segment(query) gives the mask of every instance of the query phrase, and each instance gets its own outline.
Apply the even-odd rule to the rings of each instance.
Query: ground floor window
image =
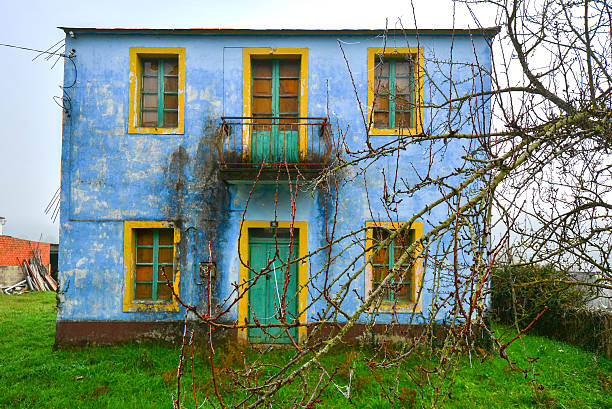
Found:
[[[396,268],[397,272],[384,287],[383,294],[383,299],[390,301],[412,301],[412,296],[414,261],[412,257],[405,257],[403,262],[399,264],[400,259],[414,241],[414,229],[398,232],[394,239],[377,251],[373,251],[373,257],[371,263],[373,272],[372,276],[373,284],[373,288],[377,288],[390,271]],[[389,237],[392,231],[384,227],[374,227],[372,233],[374,245],[385,242]]]
[[[134,298],[140,300],[169,300],[172,295],[171,289],[173,278],[173,256],[174,254],[173,229],[165,228],[161,229],[135,229],[136,242],[135,245],[135,294]]]
[[[416,248],[410,249],[412,245],[422,234],[422,223],[415,223],[411,226],[402,229],[404,222],[367,222],[366,239],[367,248],[366,253],[366,259],[369,263],[366,267],[366,281],[365,285],[366,295],[383,285],[381,294],[383,303],[409,306],[414,304],[417,296],[416,290],[420,275],[422,274],[421,261]],[[383,284],[384,279],[393,270],[395,271],[392,277]]]
[[[171,222],[145,221],[125,221],[124,226],[125,288],[123,310],[127,312],[148,310],[163,311],[178,311],[178,302],[172,293],[179,295],[180,268],[179,270],[177,253],[179,248],[180,234]]]

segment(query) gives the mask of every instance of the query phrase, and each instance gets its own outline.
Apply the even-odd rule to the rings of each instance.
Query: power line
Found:
[[[63,53],[52,52],[39,50],[15,45],[0,43],[0,46],[10,47],[13,48],[26,50],[46,54],[58,55],[61,57],[66,57],[70,57],[69,53],[68,55]]]

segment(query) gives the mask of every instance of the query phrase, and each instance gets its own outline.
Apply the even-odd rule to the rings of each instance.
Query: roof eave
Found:
[[[286,34],[328,34],[347,35],[362,34],[383,33],[385,32],[393,34],[401,33],[410,34],[469,35],[479,34],[492,37],[500,32],[499,26],[476,29],[467,28],[435,29],[353,29],[243,29],[221,28],[106,28],[84,27],[66,27],[60,26],[58,28],[66,32],[95,33],[108,33],[173,34]]]

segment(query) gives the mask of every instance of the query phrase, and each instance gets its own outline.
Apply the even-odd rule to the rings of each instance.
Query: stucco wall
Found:
[[[180,293],[186,302],[203,305],[205,298],[197,271],[199,262],[207,260],[209,240],[218,269],[218,282],[213,296],[219,303],[231,295],[232,285],[238,278],[238,237],[240,222],[251,187],[246,184],[227,184],[219,179],[215,142],[217,124],[221,116],[242,116],[242,47],[308,48],[308,116],[329,116],[334,125],[348,132],[345,142],[351,150],[363,149],[365,139],[361,114],[337,39],[341,38],[361,102],[367,101],[367,48],[383,46],[379,35],[196,35],[92,34],[76,32],[76,38],[66,37],[66,48],[75,50],[76,81],[67,91],[71,101],[70,115],[64,114],[62,154],[62,198],[60,234],[59,277],[62,293],[58,320],[174,320],[183,318],[183,313],[126,313],[121,310],[125,283],[123,252],[123,221],[128,220],[175,221],[182,231]],[[185,133],[178,135],[152,135],[128,134],[129,47],[185,47]],[[365,183],[372,199],[383,195],[382,169],[392,170],[398,162],[402,164],[400,175],[409,183],[417,181],[413,168],[424,169],[429,165],[424,146],[412,145],[397,157],[382,158],[370,167],[364,178],[353,169],[344,173],[347,181],[336,193],[339,199],[336,234],[340,236],[362,228],[367,220],[387,217],[378,200],[366,201]],[[308,221],[308,250],[314,250],[323,244],[325,227],[331,227],[331,212],[325,213],[326,202],[330,207],[334,199],[318,190],[312,192],[305,189],[299,191],[296,208],[296,220]],[[448,59],[451,51],[450,35],[420,35],[419,45],[423,47],[429,76],[425,80],[425,104],[442,102],[431,86],[434,81],[444,85],[448,66],[432,62]],[[489,65],[489,48],[484,38],[456,35],[453,47],[453,59],[474,64],[474,49],[481,65]],[[261,185],[255,189],[245,216],[247,220],[274,220],[275,185]],[[398,220],[405,220],[439,194],[433,189],[398,204]],[[462,152],[457,146],[446,152],[444,162],[434,164],[430,177],[434,178],[459,163]],[[445,131],[447,118],[425,108],[422,119],[426,129],[434,133]],[[279,220],[290,220],[289,185],[282,185],[278,192],[277,216]],[[361,251],[356,245],[337,259],[332,273],[337,274]],[[438,208],[425,217],[424,228],[446,217],[446,209]],[[65,65],[65,85],[71,85],[75,77],[75,68],[68,60]],[[321,269],[325,255],[319,254],[309,262],[311,271]],[[453,71],[455,78],[472,74],[470,66],[456,66]],[[359,304],[359,297],[350,295],[344,305],[349,311]],[[472,82],[457,83],[458,95],[472,90]],[[402,36],[388,41],[388,46],[407,46]],[[386,143],[388,136],[371,136],[374,146]],[[423,292],[423,310],[431,303],[431,294]],[[357,281],[354,289],[363,296],[364,279]],[[468,124],[455,123],[455,131],[469,131]],[[317,303],[307,311],[311,318],[323,304]],[[226,318],[235,319],[238,313],[235,307]],[[413,35],[407,39],[414,47],[417,42]],[[311,285],[320,285],[320,275]],[[426,271],[425,286],[430,288]],[[488,90],[486,78],[481,85]]]

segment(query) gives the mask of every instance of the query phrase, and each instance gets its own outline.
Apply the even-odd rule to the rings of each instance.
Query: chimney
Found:
[[[4,235],[3,234],[3,227],[6,222],[6,218],[4,217],[0,217],[0,236]]]

